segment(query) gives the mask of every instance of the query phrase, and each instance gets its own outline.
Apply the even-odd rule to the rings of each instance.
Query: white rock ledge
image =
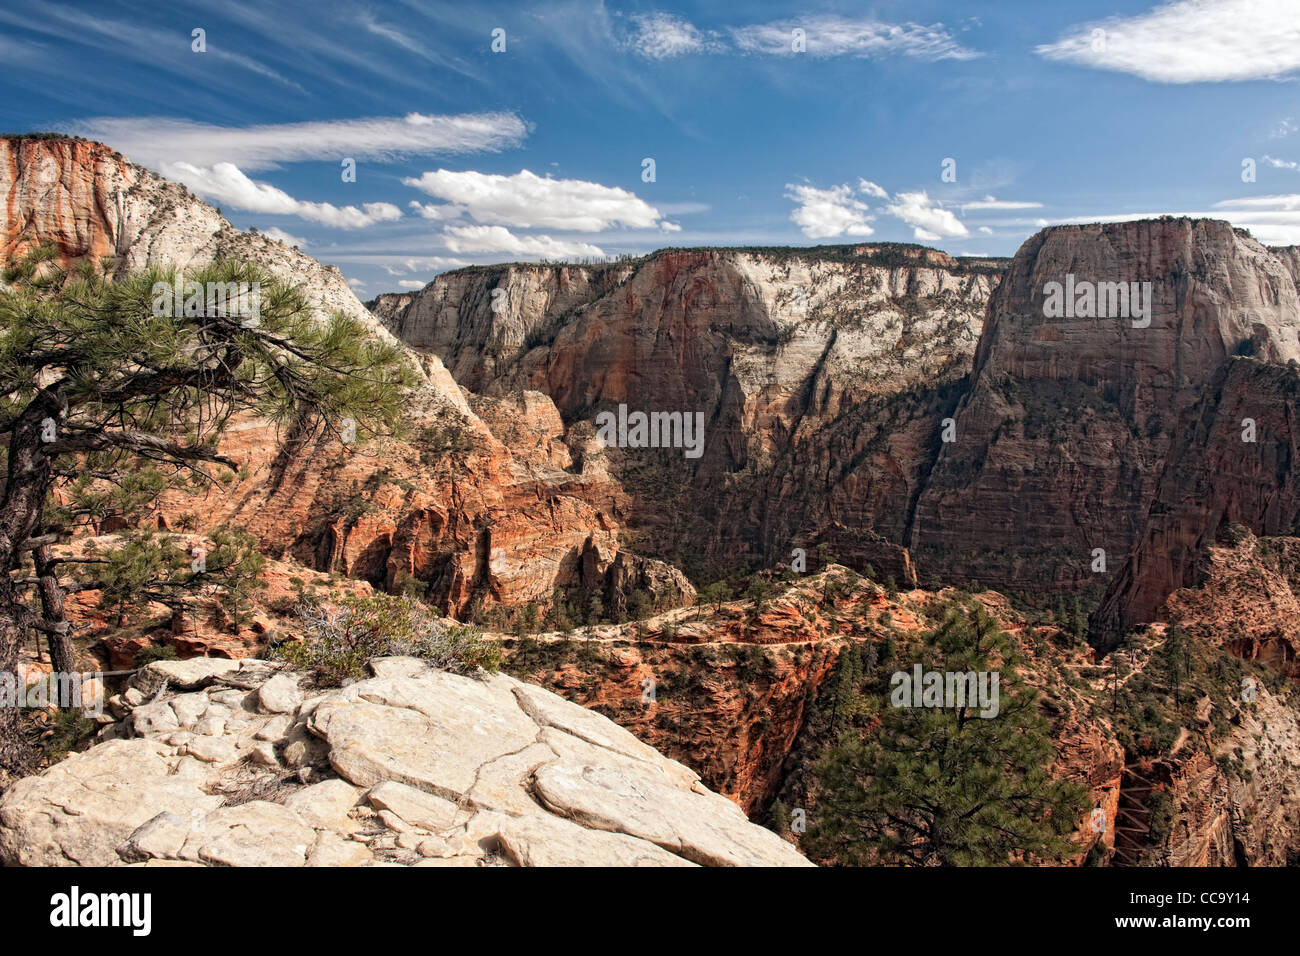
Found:
[[[195,660],[152,664],[133,679],[134,689],[113,699],[113,712],[123,715],[92,748],[12,786],[0,801],[0,862],[23,866],[211,865],[227,866],[482,865],[557,866],[810,866],[792,845],[748,820],[734,803],[705,789],[691,770],[663,756],[608,719],[539,688],[502,675],[467,677],[436,671],[410,657],[373,661],[374,678],[325,692],[304,686],[300,674],[258,661]]]

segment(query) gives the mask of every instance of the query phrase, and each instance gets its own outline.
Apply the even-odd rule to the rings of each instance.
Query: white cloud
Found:
[[[461,267],[471,264],[468,260],[450,257],[438,256],[430,257],[409,257],[396,264],[391,263],[384,265],[385,271],[394,276],[419,272],[436,271]]]
[[[981,200],[961,204],[963,211],[968,210],[1019,210],[1035,208],[1041,208],[1043,204],[1038,202],[997,200],[994,196],[990,195]]]
[[[364,11],[360,15],[360,21],[362,25],[369,33],[386,39],[407,51],[428,59],[432,59],[431,54],[424,46],[400,28],[379,22],[371,13]]]
[[[296,246],[301,249],[309,245],[305,239],[292,235],[276,227],[273,227],[261,230],[262,234],[267,237],[290,247]]]
[[[459,172],[440,169],[423,173],[419,178],[404,178],[403,183],[466,210],[473,219],[482,223],[527,228],[537,227],[590,232],[597,232],[617,224],[632,228],[659,226],[660,212],[629,191],[583,180],[542,178],[525,169],[514,175],[488,174],[470,170]]]
[[[1270,138],[1284,138],[1299,129],[1293,118],[1288,117],[1280,121],[1273,131],[1270,134]]]
[[[969,235],[967,227],[951,212],[941,207],[938,202],[929,198],[925,191],[899,193],[885,210],[914,228],[914,238],[923,241],[936,241],[942,238],[965,237]]]
[[[425,115],[412,112],[403,117],[381,117],[245,127],[226,127],[174,118],[96,118],[73,125],[72,132],[104,142],[136,162],[158,170],[165,163],[184,162],[203,167],[228,162],[250,171],[275,168],[281,163],[308,160],[327,160],[338,163],[345,159],[385,161],[399,157],[496,151],[518,145],[526,135],[525,123],[514,114],[500,112],[456,115]]]
[[[290,215],[337,228],[362,228],[378,222],[400,219],[403,213],[396,206],[384,202],[366,203],[359,208],[352,205],[340,207],[329,203],[318,203],[297,200],[276,187],[252,181],[232,163],[219,163],[210,168],[202,168],[181,162],[173,164],[164,164],[161,171],[167,177],[182,183],[201,196],[240,209],[267,214]]]
[[[983,235],[993,235],[993,229],[987,226],[980,226],[977,231]]]
[[[405,289],[418,290],[423,288],[428,283],[416,280],[401,280],[396,284],[401,288]]]
[[[450,204],[424,204],[414,200],[408,202],[408,206],[424,218],[436,221],[444,221],[461,217],[465,211],[463,207]]]
[[[1300,194],[1285,194],[1225,200],[1214,204],[1215,208],[1256,209],[1277,212],[1300,212]]]
[[[1264,161],[1275,168],[1287,169],[1295,171],[1300,171],[1300,162],[1281,159],[1265,155]]]
[[[1225,200],[1214,204],[1214,216],[1227,219],[1235,226],[1248,229],[1255,238],[1267,245],[1300,245],[1300,194],[1275,195]]]
[[[688,21],[666,13],[633,15],[636,30],[626,43],[633,51],[645,57],[658,60],[673,58],[688,54],[716,51],[721,48],[716,37],[704,33]]]
[[[844,235],[859,236],[871,236],[874,230],[869,223],[874,217],[870,215],[870,206],[854,196],[853,188],[846,184],[822,190],[809,185],[786,184],[785,197],[798,203],[799,207],[791,214],[791,218],[809,239],[830,238]]]
[[[350,278],[346,280],[349,287],[356,291],[360,291],[364,292],[366,288],[366,283],[360,279]]]
[[[815,57],[853,56],[874,58],[890,55],[902,55],[931,60],[955,59],[962,60],[978,57],[979,53],[961,46],[942,25],[924,26],[913,23],[891,24],[871,19],[850,19],[829,14],[809,18],[774,22],[732,29],[731,34],[738,48],[743,52],[779,55],[797,55],[793,48],[793,29],[804,29],[807,55]]]
[[[877,184],[860,177],[858,187],[859,191],[876,198],[885,199],[889,197],[887,191]]]
[[[546,235],[517,236],[502,226],[475,225],[447,226],[443,233],[443,241],[449,250],[456,253],[474,253],[478,252],[505,253],[555,259],[578,257],[604,257],[604,252],[596,246],[583,242],[558,240]]]
[[[1300,70],[1300,19],[1294,0],[1176,0],[1137,17],[1119,17],[1073,27],[1057,42],[1038,46],[1035,52],[1048,59],[1131,74],[1151,81],[1166,83],[1237,81],[1280,77]]]

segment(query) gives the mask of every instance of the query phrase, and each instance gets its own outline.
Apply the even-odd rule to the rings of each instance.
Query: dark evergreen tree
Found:
[[[871,738],[847,737],[816,769],[821,795],[803,846],[815,856],[842,864],[985,865],[1061,860],[1075,851],[1067,838],[1085,808],[1086,789],[1076,784],[1054,779],[1048,772],[1054,753],[1047,720],[1040,713],[1035,692],[1014,676],[1013,644],[977,603],[951,614],[927,638],[920,664],[940,671],[1000,670],[999,714],[980,718],[975,705],[945,710],[915,707],[885,707],[881,725]]]
[[[174,604],[189,584],[214,584],[236,599],[259,570],[248,539],[228,532],[201,561],[166,535],[133,533],[119,550],[76,561],[54,557],[49,548],[79,528],[94,529],[108,519],[131,528],[165,488],[211,488],[231,479],[240,466],[218,450],[218,440],[235,414],[261,415],[301,444],[329,432],[388,428],[400,418],[401,393],[411,374],[398,347],[378,339],[352,318],[315,316],[300,291],[251,266],[222,261],[185,277],[206,291],[197,302],[189,293],[181,308],[156,291],[175,277],[162,269],[148,269],[113,282],[107,263],[59,269],[53,247],[41,247],[4,272],[7,287],[0,294],[0,432],[7,437],[0,525],[0,671],[15,672],[21,640],[30,630],[47,636],[55,670],[76,670],[62,598],[66,587],[97,587],[119,611],[134,601],[163,597]],[[21,770],[29,759],[15,708],[0,709],[0,769]],[[257,312],[250,322],[247,297],[214,309],[211,289],[250,289],[257,283]],[[69,583],[61,575],[68,565],[84,567],[85,579]]]

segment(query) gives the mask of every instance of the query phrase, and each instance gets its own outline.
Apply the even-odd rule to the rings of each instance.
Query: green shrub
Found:
[[[142,650],[135,655],[134,661],[137,668],[142,668],[155,661],[170,661],[179,659],[175,646],[165,644],[157,644]]]
[[[367,597],[347,596],[336,605],[304,603],[297,613],[306,630],[303,641],[279,645],[268,655],[311,673],[322,686],[338,686],[347,681],[367,678],[367,662],[375,657],[408,656],[423,659],[438,669],[456,673],[469,673],[481,668],[493,673],[499,670],[503,653],[498,643],[485,638],[477,627],[444,622],[411,598],[379,594]]]

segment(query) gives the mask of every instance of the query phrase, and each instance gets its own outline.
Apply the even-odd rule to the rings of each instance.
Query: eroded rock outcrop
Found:
[[[838,558],[906,580],[971,580],[1033,590],[1103,589],[1110,579],[1092,572],[1098,548],[1112,576],[1138,541],[1185,414],[1196,407],[1230,358],[1244,353],[1275,366],[1300,356],[1300,309],[1295,248],[1268,249],[1224,221],[1166,219],[1048,228],[1026,242],[1012,263],[967,261],[909,247],[841,247],[795,253],[758,250],[677,250],[599,267],[506,266],[449,272],[417,294],[380,298],[371,305],[391,329],[415,347],[439,355],[460,383],[484,392],[530,388],[549,394],[570,426],[569,446],[596,409],[626,403],[631,408],[700,410],[708,436],[698,462],[621,447],[592,454],[593,466],[619,479],[626,498],[609,498],[612,515],[667,555],[689,540],[723,563],[788,561],[791,548],[827,543]],[[1045,315],[1049,282],[1098,285],[1102,296],[1077,314]],[[1149,322],[1120,312],[1110,283],[1150,283]]]
[[[1262,536],[1293,535],[1300,519],[1300,476],[1295,472],[1300,443],[1295,424],[1300,407],[1300,374],[1293,368],[1236,357],[1210,384],[1202,400],[1181,420],[1178,438],[1161,476],[1138,544],[1120,569],[1092,621],[1095,643],[1104,648],[1112,647],[1136,624],[1157,619],[1167,598],[1177,589],[1198,584],[1207,551],[1236,525]]]
[[[692,549],[728,563],[827,540],[837,521],[855,526],[852,540],[840,534],[836,545],[861,561],[903,567],[899,546],[922,478],[937,450],[937,428],[959,396],[951,390],[970,364],[990,291],[998,282],[998,263],[959,260],[920,247],[866,246],[809,250],[670,250],[640,260],[590,267],[513,265],[448,272],[415,295],[381,296],[370,305],[389,328],[411,346],[440,356],[460,384],[480,392],[537,390],[550,396],[570,426],[590,418],[598,407],[700,413],[707,436],[697,462],[681,454],[612,447],[584,457],[583,468],[614,475],[629,494],[609,500],[615,515],[661,556]],[[582,442],[576,428],[568,433],[571,448]]]
[[[338,310],[361,322],[376,335],[389,336],[382,324],[358,301],[338,268],[322,264],[300,251],[256,233],[236,230],[218,211],[185,189],[135,164],[103,144],[66,137],[20,137],[0,138],[0,261],[10,261],[37,244],[52,242],[63,266],[85,258],[96,262],[110,256],[119,275],[151,265],[195,269],[221,257],[256,263],[290,284],[300,284],[309,304],[325,315]]]
[[[332,691],[311,690],[300,675],[257,660],[159,662],[137,675],[133,689],[109,702],[123,718],[105,731],[105,741],[11,787],[0,801],[0,857],[6,865],[97,866],[180,863],[223,866],[472,865],[797,866],[809,863],[785,841],[748,821],[736,804],[704,788],[691,770],[661,755],[606,719],[539,688],[502,675],[470,677],[436,671],[412,657],[372,661],[375,677]]]

